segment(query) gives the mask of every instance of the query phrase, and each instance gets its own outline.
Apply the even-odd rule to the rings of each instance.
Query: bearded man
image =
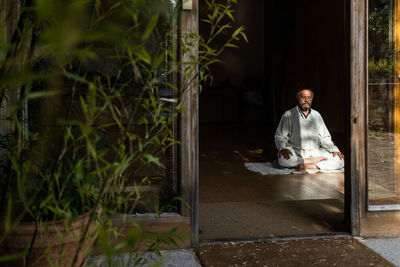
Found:
[[[278,126],[275,133],[275,143],[278,150],[278,162],[282,167],[295,168],[298,170],[310,170],[314,169],[325,170],[336,170],[344,168],[344,156],[331,140],[331,136],[319,112],[311,108],[314,93],[309,89],[300,89],[296,96],[298,102],[297,106],[289,110],[284,113]]]

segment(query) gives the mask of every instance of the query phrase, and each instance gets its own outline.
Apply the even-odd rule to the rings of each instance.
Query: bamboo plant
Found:
[[[36,259],[30,257],[35,243],[35,234],[22,252],[7,251],[7,240],[21,221],[33,221],[37,229],[44,229],[60,220],[66,226],[71,225],[81,214],[90,213],[81,235],[76,237],[78,246],[70,264],[76,266],[84,263],[78,260],[80,254],[87,258],[92,250],[83,249],[85,241],[91,235],[98,236],[98,242],[110,264],[113,255],[125,249],[131,250],[135,256],[138,250],[143,248],[143,241],[148,240],[147,249],[158,250],[161,244],[175,244],[183,236],[174,229],[167,233],[150,233],[138,227],[127,234],[125,241],[116,246],[110,244],[111,236],[121,236],[121,229],[112,225],[111,216],[116,213],[131,213],[140,201],[140,186],[153,183],[149,177],[136,178],[142,168],[165,168],[164,155],[168,149],[179,144],[171,126],[176,117],[169,115],[184,112],[181,96],[195,76],[201,81],[210,81],[209,65],[218,62],[218,57],[226,47],[233,47],[240,38],[246,39],[243,27],[233,29],[233,6],[237,0],[228,0],[223,4],[210,0],[205,1],[210,14],[203,22],[210,25],[210,35],[206,39],[194,33],[181,34],[174,30],[179,20],[179,2],[163,0],[35,0],[20,0],[11,2],[2,1],[2,31],[0,43],[0,109],[1,203],[0,246],[4,247],[0,263],[23,258],[26,266],[34,265]],[[178,36],[181,43],[182,54],[187,54],[186,61],[178,61]],[[213,41],[223,34],[227,42],[215,47]],[[161,91],[167,89],[173,92],[173,98],[165,97]],[[190,45],[198,45],[198,55],[192,54]],[[136,189],[129,194],[124,193],[131,184]],[[183,77],[183,86],[178,85],[177,77]],[[52,259],[51,264],[56,265],[62,261]],[[97,226],[95,232],[90,232],[93,225]]]

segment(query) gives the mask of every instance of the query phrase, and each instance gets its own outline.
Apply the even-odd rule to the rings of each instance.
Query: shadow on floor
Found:
[[[295,175],[268,175],[264,176],[248,171],[244,166],[244,162],[264,162],[273,159],[276,152],[272,142],[263,135],[262,129],[253,129],[250,134],[237,128],[233,125],[207,125],[201,126],[200,145],[200,239],[234,239],[259,238],[273,236],[315,234],[320,233],[343,232],[344,226],[343,173],[327,173]]]

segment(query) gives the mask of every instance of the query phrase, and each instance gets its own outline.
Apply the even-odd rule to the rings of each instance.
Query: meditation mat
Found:
[[[344,169],[336,170],[309,170],[297,171],[296,169],[292,168],[286,168],[279,166],[279,164],[275,161],[271,162],[257,162],[253,163],[249,162],[244,163],[245,167],[250,171],[258,173],[264,175],[275,175],[296,174],[302,174],[323,172],[324,173],[333,173],[344,172]]]

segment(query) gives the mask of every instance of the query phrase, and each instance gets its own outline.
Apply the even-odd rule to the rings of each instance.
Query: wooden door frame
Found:
[[[392,223],[400,212],[389,212],[379,214],[367,211],[366,162],[367,104],[367,33],[368,25],[367,0],[344,0],[346,4],[346,18],[350,18],[346,24],[346,36],[344,45],[347,47],[348,67],[343,70],[348,73],[349,87],[348,94],[345,100],[347,118],[349,118],[347,126],[348,135],[346,164],[345,179],[345,208],[346,230],[355,236],[364,235],[379,234],[375,231],[371,231],[371,226],[375,226],[389,218]],[[198,82],[195,78],[190,89],[183,95],[186,111],[181,117],[181,195],[183,200],[190,204],[190,208],[181,204],[181,216],[190,217],[192,246],[197,246],[199,241],[198,234],[199,186],[199,147],[198,143],[199,119],[199,107]],[[192,10],[182,10],[181,25],[181,32],[190,31],[198,33],[198,12],[199,0],[192,0]]]
[[[348,229],[351,234],[356,236],[360,236],[360,221],[361,215],[366,209],[366,139],[366,105],[367,57],[367,0],[350,0],[349,4],[350,30],[350,91],[350,112],[349,116],[350,120],[350,145],[350,156],[348,158],[350,169],[347,168],[345,178],[345,199],[347,223]]]
[[[181,205],[180,209],[182,217],[190,217],[191,239],[191,243],[192,247],[196,247],[199,242],[199,228],[198,224],[199,204],[199,100],[198,79],[196,74],[196,77],[192,77],[192,81],[188,88],[184,88],[181,96],[184,103],[185,112],[181,115],[180,122],[180,139],[181,143],[180,158],[181,195],[184,202]],[[199,0],[192,0],[192,10],[182,10],[181,21],[181,36],[189,32],[199,34]],[[192,54],[197,56],[198,46],[196,45],[191,46]],[[182,62],[194,60],[186,57],[181,52]],[[183,86],[183,80],[181,80],[181,89]],[[197,67],[193,72],[197,74]],[[190,207],[184,204],[188,203]]]
[[[368,109],[367,93],[368,69],[367,63],[368,57],[368,0],[350,0],[350,93],[351,97],[350,110],[350,167],[348,183],[349,189],[345,192],[349,194],[350,199],[347,209],[350,215],[350,234],[357,236],[365,236],[400,237],[400,229],[392,226],[400,224],[400,210],[384,211],[368,211],[367,166],[367,147],[368,119],[367,115]]]
[[[366,49],[367,19],[367,0],[343,0],[346,5],[345,15],[346,19],[344,44],[346,52],[347,63],[344,67],[349,85],[345,101],[345,113],[350,122],[346,125],[347,141],[345,153],[350,156],[346,156],[346,166],[351,166],[345,170],[345,207],[346,231],[356,236],[360,235],[360,211],[366,210],[365,194],[359,192],[365,192],[365,155],[360,148],[365,148],[366,98],[366,59],[367,53]],[[187,92],[182,96],[185,103],[186,112],[181,117],[181,152],[180,164],[181,168],[181,195],[183,200],[190,204],[190,208],[181,204],[181,216],[190,217],[191,235],[191,243],[192,247],[198,246],[199,242],[199,153],[199,104],[198,81],[196,78]],[[181,18],[181,32],[190,31],[198,33],[199,7],[199,0],[192,0],[192,10],[183,10]]]

